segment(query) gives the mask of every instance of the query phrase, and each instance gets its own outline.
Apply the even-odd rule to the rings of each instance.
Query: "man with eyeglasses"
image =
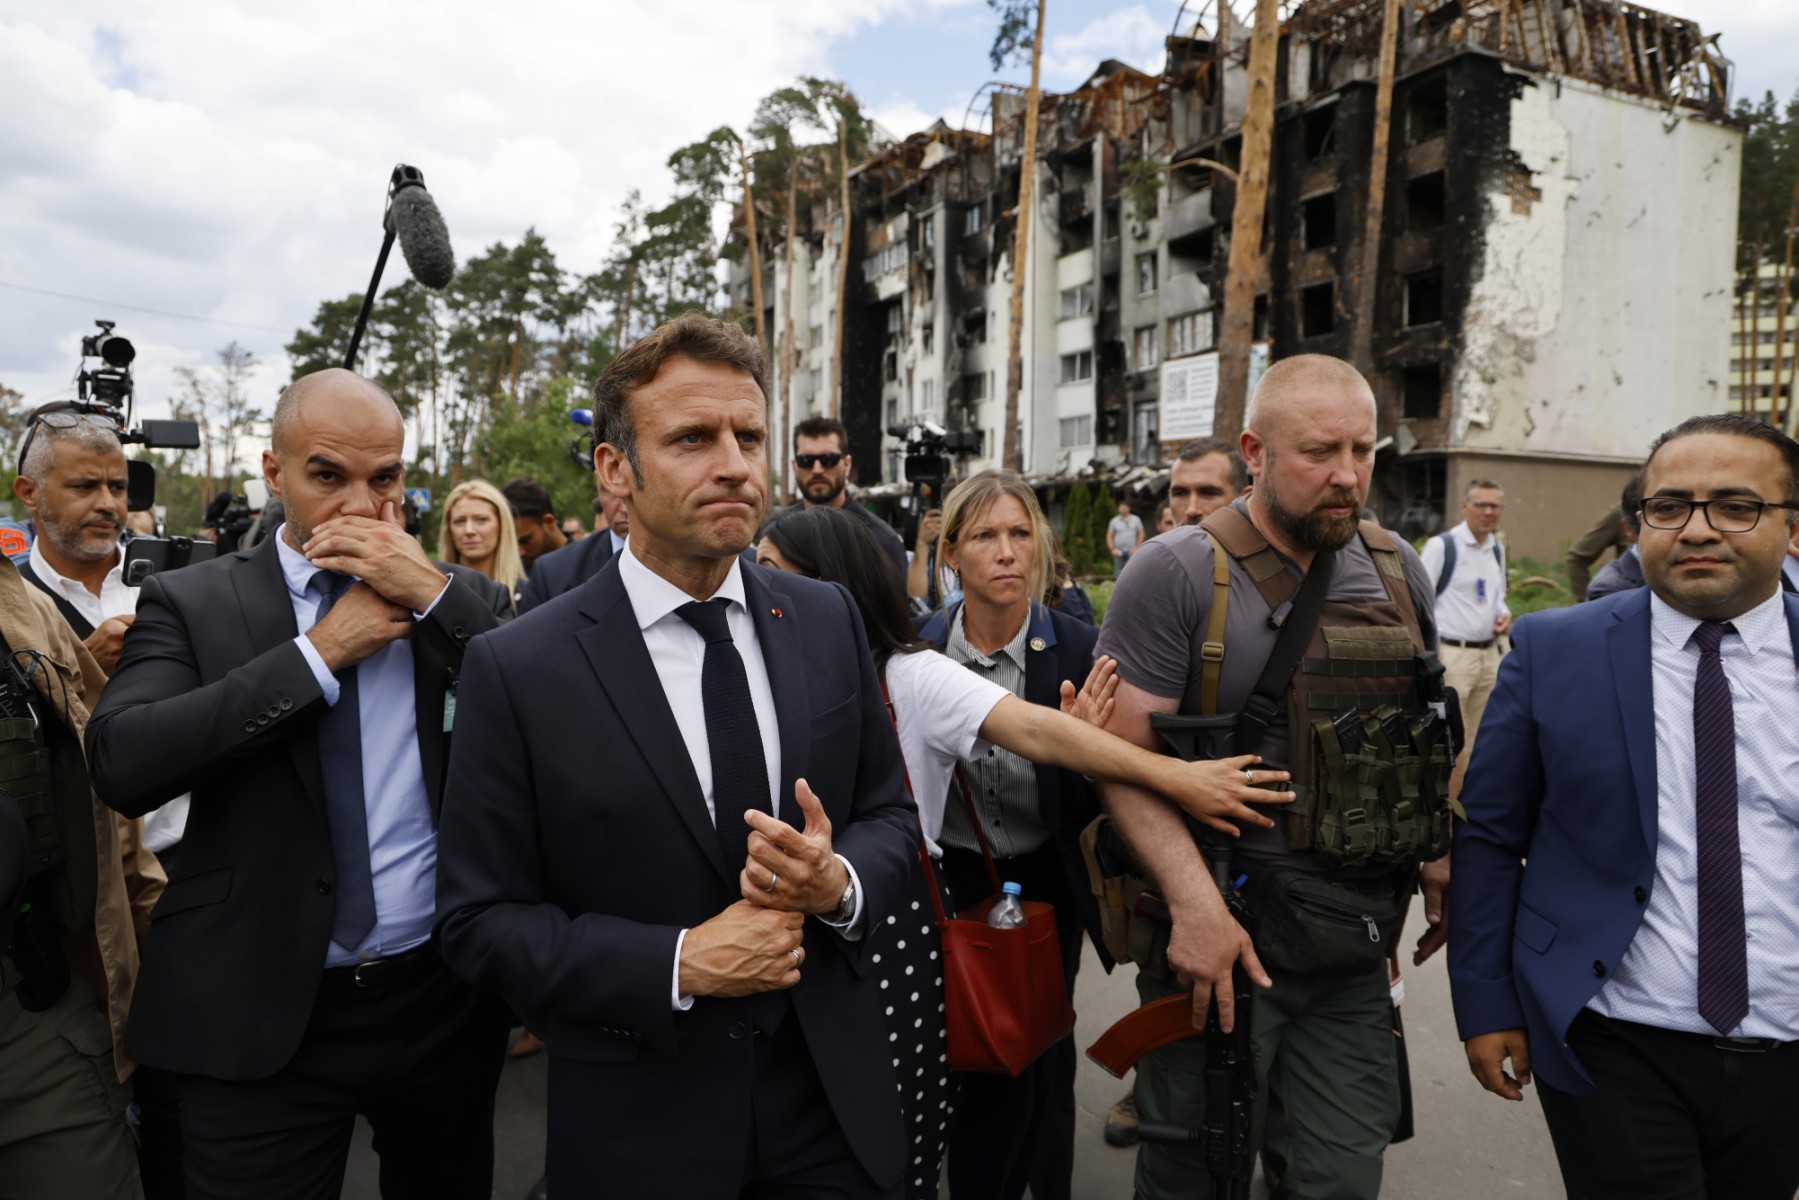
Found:
[[[870,529],[896,567],[900,580],[905,580],[908,570],[908,556],[903,541],[894,529],[848,495],[847,486],[854,460],[846,450],[848,438],[847,429],[842,422],[831,418],[815,417],[800,422],[794,429],[794,465],[801,496],[797,503],[775,511],[771,519],[805,507],[836,507],[861,519]]]
[[[1799,512],[1799,444],[1772,427],[1739,415],[1692,417],[1657,440],[1644,469],[1638,550],[1648,586],[1522,619],[1489,706],[1461,800],[1468,819],[1454,834],[1449,965],[1457,1021],[1473,1073],[1487,1090],[1516,1101],[1534,1076],[1570,1198],[1731,1196],[1743,1200],[1789,1200],[1799,1186],[1799,1147],[1789,1120],[1799,1103],[1799,896],[1793,888],[1793,863],[1799,860],[1799,720],[1799,598],[1782,592],[1779,581]]]
[[[1504,551],[1496,535],[1504,509],[1504,490],[1492,479],[1476,478],[1465,487],[1461,509],[1464,521],[1427,542],[1420,554],[1425,568],[1434,581],[1441,661],[1445,669],[1445,683],[1459,694],[1466,739],[1459,763],[1465,768],[1485,706],[1495,683],[1502,648],[1500,641],[1508,632],[1513,618],[1504,600],[1507,587]]]
[[[121,540],[127,513],[127,467],[116,424],[104,415],[56,408],[38,413],[23,446],[13,492],[33,519],[37,534],[28,559],[19,565],[22,576],[46,592],[106,673],[114,672],[125,633],[134,619],[138,590],[123,581]]]

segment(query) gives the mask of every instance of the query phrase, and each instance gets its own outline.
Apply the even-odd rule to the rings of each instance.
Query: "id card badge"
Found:
[[[1487,594],[1488,588],[1486,579],[1482,577],[1477,579],[1477,601],[1484,603],[1487,599]]]
[[[454,723],[457,701],[456,689],[452,688],[445,692],[443,722],[443,732],[447,734],[452,732]]]

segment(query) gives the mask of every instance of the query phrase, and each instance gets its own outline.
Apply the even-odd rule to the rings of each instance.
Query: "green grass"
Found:
[[[1105,614],[1115,583],[1114,579],[1105,579],[1099,581],[1083,582],[1083,587],[1094,609],[1096,623],[1103,625]]]
[[[1546,609],[1568,606],[1576,602],[1564,564],[1526,557],[1508,562],[1508,585],[1507,604],[1515,617]]]

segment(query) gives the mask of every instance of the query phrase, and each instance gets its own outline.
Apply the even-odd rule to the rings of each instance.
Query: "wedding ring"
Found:
[[[771,892],[775,891],[779,881],[777,875],[771,870],[770,875],[770,879],[765,889]]]
[[[1244,772],[1247,784],[1254,787],[1255,781],[1254,773],[1253,769],[1246,768]]]
[[[793,956],[797,968],[803,964],[803,954],[799,948],[790,949],[789,953]]]

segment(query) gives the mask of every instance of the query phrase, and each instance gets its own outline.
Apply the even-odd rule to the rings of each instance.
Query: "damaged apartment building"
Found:
[[[1468,0],[1401,4],[1387,154],[1373,163],[1382,0],[1313,0],[1289,8],[1280,33],[1262,271],[1256,285],[1252,364],[1312,351],[1358,360],[1376,390],[1381,440],[1370,507],[1409,537],[1436,530],[1470,478],[1504,482],[1513,553],[1552,557],[1610,501],[1657,432],[1693,413],[1725,410],[1741,131],[1729,117],[1729,64],[1697,24],[1618,0]],[[1215,0],[1171,38],[1158,75],[1108,60],[1080,89],[1041,97],[1035,204],[1027,251],[1019,417],[1024,470],[1045,478],[1166,461],[1165,391],[1215,374],[1248,87],[1248,30]],[[933,128],[877,147],[853,172],[846,248],[834,190],[816,197],[801,229],[790,293],[779,246],[764,259],[768,330],[794,329],[793,370],[777,355],[777,426],[828,410],[835,375],[862,485],[899,481],[901,448],[887,427],[922,419],[982,436],[964,472],[1000,462],[1024,93],[996,86],[987,131]],[[850,255],[841,361],[836,361],[837,262]],[[1378,270],[1364,287],[1361,253],[1378,236]],[[1368,231],[1372,192],[1381,194],[1378,233]],[[731,298],[747,306],[749,281],[738,274]]]

